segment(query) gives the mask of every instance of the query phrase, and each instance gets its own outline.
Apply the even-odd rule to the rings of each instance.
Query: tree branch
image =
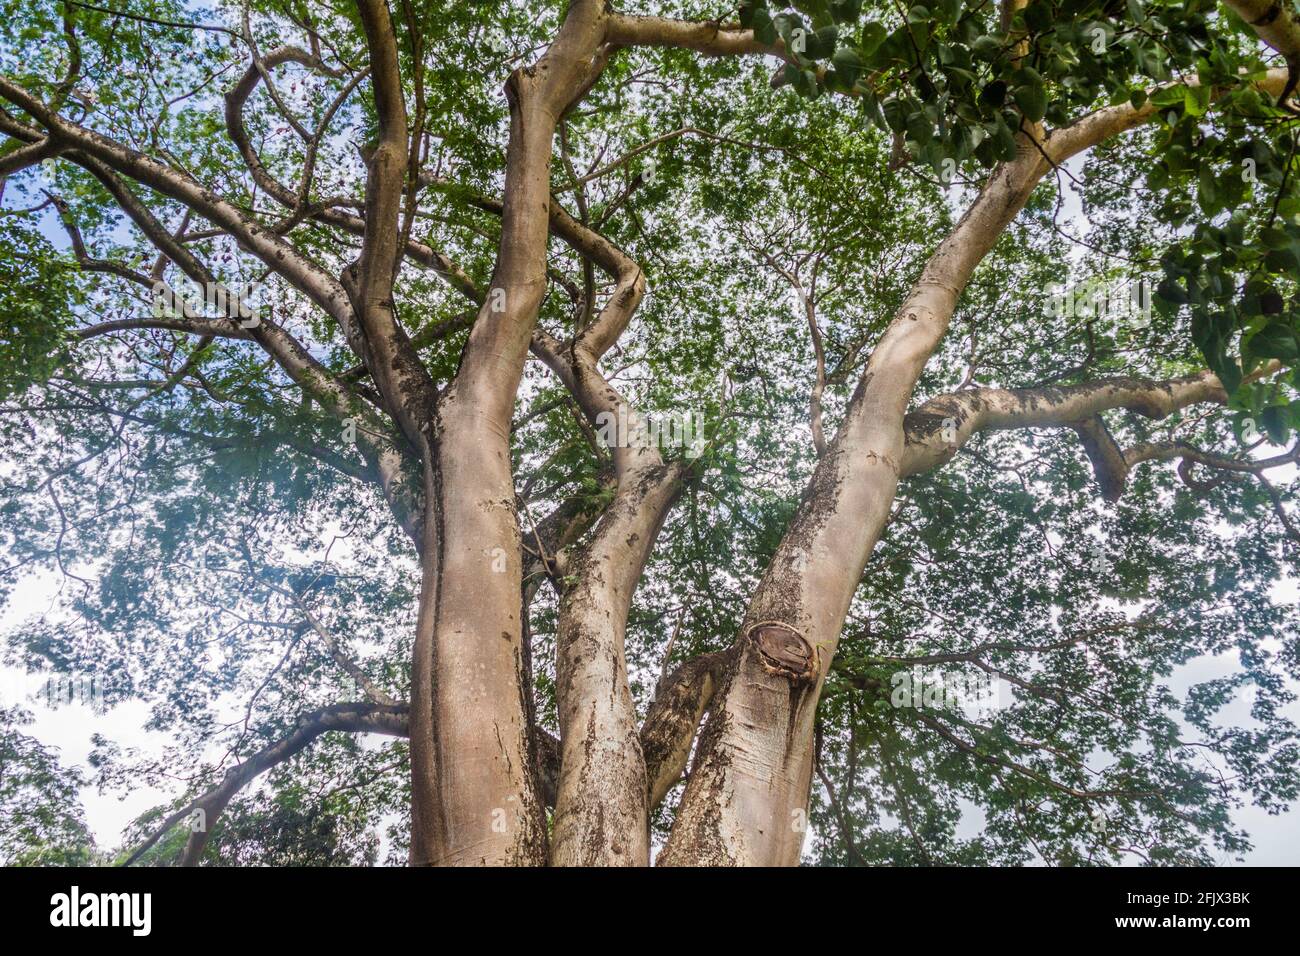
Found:
[[[640,730],[641,745],[645,760],[648,791],[647,809],[653,810],[682,777],[702,718],[722,681],[726,669],[736,656],[734,647],[688,660],[660,682]]]
[[[332,731],[356,733],[369,732],[401,737],[407,735],[407,708],[403,705],[388,705],[345,703],[324,707],[304,715],[291,733],[264,748],[227,772],[220,783],[170,815],[152,833],[121,865],[128,866],[134,863],[176,824],[202,810],[201,828],[191,833],[180,862],[184,867],[197,865],[215,821],[237,792],[263,772],[291,758],[322,734]]]
[[[899,475],[906,477],[924,472],[949,460],[973,435],[981,430],[1063,426],[1076,427],[1106,410],[1124,408],[1151,419],[1161,419],[1189,405],[1204,402],[1223,404],[1228,399],[1222,385],[1214,374],[1206,371],[1174,379],[1158,381],[1131,377],[1118,377],[1072,386],[1013,389],[980,388],[938,396],[904,417],[906,440]],[[1252,381],[1275,373],[1282,367],[1275,359],[1247,377]],[[1089,424],[1081,426],[1096,440],[1104,441]]]
[[[227,231],[249,251],[314,302],[345,328],[350,326],[352,317],[346,292],[338,281],[294,247],[252,219],[235,206],[192,178],[189,174],[143,154],[106,136],[65,119],[54,112],[37,98],[7,78],[0,76],[0,95],[24,110],[49,130],[49,136],[66,149],[67,158],[91,168],[84,160],[93,158],[117,173],[139,182],[183,204]]]

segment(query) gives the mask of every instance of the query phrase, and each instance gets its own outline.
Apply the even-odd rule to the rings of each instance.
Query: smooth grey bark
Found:
[[[960,293],[974,269],[1024,203],[1046,167],[1035,146],[1021,142],[1019,159],[996,169],[981,194],[930,260],[869,359],[841,426],[815,469],[802,505],[757,588],[741,627],[737,655],[700,742],[700,751],[669,840],[659,860],[665,865],[704,864],[790,865],[797,863],[806,827],[813,754],[813,727],[816,705],[852,597],[893,504],[904,446],[903,416],[920,371],[945,332]],[[779,622],[798,634],[796,653],[807,669],[778,667],[750,633],[763,622]]]
[[[438,404],[426,465],[430,543],[437,553],[427,555],[415,651],[412,691],[413,818],[411,859],[414,864],[543,864],[546,852],[546,829],[527,723],[520,607],[522,556],[509,444],[511,414],[542,297],[545,291],[552,143],[560,116],[600,72],[601,5],[593,0],[573,2],[557,38],[535,66],[515,71],[508,83],[511,123],[498,259],[486,297],[470,335],[458,373]]]
[[[595,320],[580,328],[571,343],[560,343],[540,329],[534,333],[532,350],[560,378],[594,426],[602,420],[628,423],[627,434],[614,434],[611,453],[616,494],[588,538],[562,556],[565,584],[561,595],[557,638],[556,685],[562,753],[550,862],[554,865],[649,865],[649,844],[646,769],[626,667],[624,636],[631,600],[668,510],[676,499],[689,468],[682,462],[666,463],[640,415],[602,375],[597,364],[627,326],[646,290],[641,268],[615,246],[556,207],[552,208],[550,227],[589,261],[594,261],[615,280],[615,287]]]

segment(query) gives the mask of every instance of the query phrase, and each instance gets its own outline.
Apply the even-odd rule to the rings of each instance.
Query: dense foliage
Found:
[[[623,51],[561,129],[552,176],[557,200],[643,264],[651,292],[603,367],[651,418],[690,415],[703,434],[701,467],[670,515],[636,596],[626,637],[633,692],[643,708],[671,662],[726,647],[815,465],[808,406],[817,361],[802,294],[811,300],[824,357],[826,429],[833,433],[866,359],[926,260],[1027,122],[1060,126],[1109,103],[1156,104],[1157,119],[1047,176],[965,290],[949,333],[921,379],[917,400],[970,387],[1062,387],[1115,375],[1167,379],[1209,367],[1232,395],[1226,407],[1193,407],[1156,422],[1123,410],[1106,417],[1119,446],[1174,439],[1237,462],[1284,453],[1300,428],[1300,372],[1252,378],[1268,359],[1300,359],[1300,194],[1294,190],[1296,119],[1251,85],[1276,60],[1234,13],[1209,1],[1034,0],[1005,25],[990,3],[668,3],[637,11],[738,21],[795,52],[793,64],[655,48]],[[1272,476],[1145,462],[1119,502],[1103,501],[1074,431],[1046,428],[981,433],[944,467],[906,480],[853,604],[821,705],[808,861],[827,864],[1208,863],[1240,856],[1251,844],[1231,813],[1247,802],[1280,812],[1300,797],[1300,740],[1293,717],[1300,660],[1294,470]],[[363,470],[352,436],[251,343],[136,327],[79,340],[75,329],[152,313],[149,289],[85,264],[87,258],[149,273],[158,254],[86,168],[60,158],[4,182],[0,273],[0,598],[12,601],[37,574],[63,578],[57,611],[23,618],[5,634],[5,662],[31,671],[98,675],[108,705],[142,698],[169,745],[159,760],[97,735],[92,784],[114,793],[147,783],[174,791],[177,807],[317,707],[355,698],[356,682],[320,631],[331,634],[377,686],[406,698],[419,568],[409,541]],[[351,3],[270,0],[205,8],[164,0],[4,0],[0,72],[83,123],[188,171],[271,224],[280,217],[226,134],[222,98],[257,50],[299,42],[308,24],[341,74],[328,77],[291,63],[275,70],[277,95],[308,131],[318,127],[367,55]],[[554,35],[565,5],[409,2],[432,42],[420,48],[428,171],[414,233],[485,286],[495,258],[500,220],[476,198],[500,192],[508,117],[502,83]],[[405,740],[327,734],[238,797],[204,852],[213,864],[355,864],[402,860],[409,775]],[[523,534],[559,505],[603,501],[607,462],[556,377],[530,362],[511,433]],[[10,862],[73,862],[90,853],[70,774],[5,711],[0,778],[0,856]],[[262,164],[291,189],[310,152],[318,172],[310,196],[361,199],[375,113],[367,83],[356,83],[318,144],[298,135],[263,88],[244,114]],[[473,312],[457,289],[427,269],[402,270],[395,305],[436,382],[454,375]],[[131,187],[227,284],[262,280],[262,267],[234,242],[143,187]],[[603,279],[554,238],[541,326],[561,333],[584,321]],[[331,370],[356,363],[336,326],[274,277],[261,300]],[[896,705],[897,675],[915,671],[1000,684],[997,707]],[[528,619],[538,720],[554,731],[555,595],[542,585]],[[1056,309],[1061,292],[1095,280],[1151,284],[1142,321],[1091,306]],[[283,227],[310,257],[341,270],[360,240],[307,219]],[[185,838],[178,830],[150,850],[149,863],[174,860]],[[1210,660],[1222,676],[1186,687],[1187,663]],[[170,808],[142,817],[118,851],[128,851]],[[652,821],[661,838],[674,812],[671,796]],[[1222,719],[1246,695],[1249,719]]]

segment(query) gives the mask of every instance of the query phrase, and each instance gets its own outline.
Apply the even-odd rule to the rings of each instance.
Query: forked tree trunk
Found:
[[[561,729],[562,755],[551,863],[558,865],[602,865],[643,866],[649,864],[648,791],[647,772],[628,681],[624,637],[632,595],[664,517],[680,486],[680,470],[674,465],[660,465],[623,483],[619,495],[596,529],[592,547],[585,549],[572,569],[580,578],[561,600],[557,650],[557,694]]]
[[[599,70],[600,6],[593,0],[580,0],[571,5],[558,37],[536,66],[515,71],[506,85],[511,115],[500,246],[491,284],[464,351],[460,369],[428,426],[426,462],[426,551],[412,681],[412,863],[446,865],[540,865],[546,861],[545,817],[529,740],[520,612],[521,552],[509,442],[511,416],[536,317],[546,286],[552,143],[559,117]]]

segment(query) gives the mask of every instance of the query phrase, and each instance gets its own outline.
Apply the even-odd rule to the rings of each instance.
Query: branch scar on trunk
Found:
[[[746,632],[746,638],[755,645],[764,669],[773,674],[786,677],[793,684],[815,681],[818,673],[817,656],[812,646],[798,630],[787,624],[776,621],[764,621],[753,625]]]

